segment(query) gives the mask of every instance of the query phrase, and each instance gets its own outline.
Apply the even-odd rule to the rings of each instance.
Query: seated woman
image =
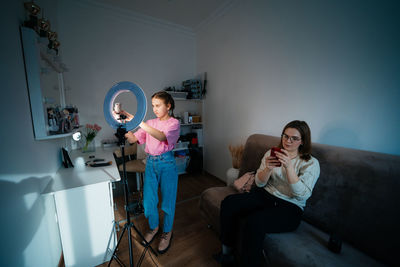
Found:
[[[306,122],[296,120],[287,124],[283,129],[279,146],[282,152],[275,152],[276,156],[271,156],[271,150],[267,151],[263,158],[255,176],[255,187],[248,193],[229,195],[222,201],[220,215],[222,252],[215,255],[215,259],[223,265],[231,265],[234,261],[232,250],[236,241],[238,226],[238,221],[245,219],[245,224],[243,228],[240,261],[240,266],[263,266],[264,262],[263,251],[263,241],[266,233],[276,233],[293,231],[299,226],[307,198],[311,196],[313,188],[320,174],[320,169],[318,160],[311,156],[311,132]]]

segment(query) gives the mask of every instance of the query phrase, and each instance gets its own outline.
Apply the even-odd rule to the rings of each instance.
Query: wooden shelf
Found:
[[[75,133],[79,131],[82,131],[83,126],[82,125],[77,128],[75,128],[70,132],[62,134],[58,134],[43,136],[35,137],[36,140],[44,140],[55,139],[62,138],[66,137],[71,136]]]
[[[176,151],[188,150],[190,148],[186,147],[182,147],[184,148],[175,148],[173,149],[174,153]]]
[[[200,123],[181,123],[181,126],[191,126],[198,125],[202,125],[202,122],[198,122]]]
[[[174,98],[175,101],[191,101],[196,102],[200,102],[204,99],[193,99],[179,98]]]
[[[62,138],[70,136],[73,136],[71,135],[75,132],[69,132],[71,133],[59,134],[44,136],[36,137],[36,140],[44,140],[55,139]]]

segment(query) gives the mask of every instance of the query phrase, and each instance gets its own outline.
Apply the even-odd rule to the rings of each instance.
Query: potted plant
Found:
[[[238,178],[240,165],[241,165],[241,161],[244,149],[244,145],[239,145],[233,146],[235,145],[229,145],[229,149],[232,159],[232,167],[228,169],[226,174],[227,176],[227,184],[230,185],[232,184],[234,180]]]

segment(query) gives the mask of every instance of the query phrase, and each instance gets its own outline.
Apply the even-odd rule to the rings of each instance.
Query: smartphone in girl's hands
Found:
[[[275,152],[283,153],[282,152],[282,150],[278,147],[273,147],[271,148],[271,152],[270,156],[273,157],[277,158]],[[281,165],[280,161],[279,164],[276,166],[280,167]]]

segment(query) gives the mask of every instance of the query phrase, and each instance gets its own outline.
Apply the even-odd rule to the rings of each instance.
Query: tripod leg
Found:
[[[131,231],[130,225],[128,225],[128,236],[129,248],[130,262],[130,266],[133,266],[132,246],[132,242]]]
[[[109,240],[107,246],[106,252],[103,259],[103,262],[107,261],[107,258],[109,254],[112,250],[110,248],[111,244],[114,243],[113,245],[115,245],[115,237],[117,236],[116,233],[117,223],[114,219],[113,224],[110,234]],[[110,259],[111,261],[111,258]]]
[[[117,256],[115,256],[115,259],[120,266],[124,266],[125,267],[125,266]]]
[[[147,246],[144,250],[144,251],[141,256],[137,264],[138,267],[141,266],[143,260],[148,247]]]
[[[144,237],[132,222],[132,226],[137,234],[138,234],[142,241],[143,240],[145,242],[145,246],[144,244],[145,249],[144,253],[142,255],[150,248],[150,249],[153,253],[155,256],[159,256],[158,255],[151,246],[150,243],[147,242]]]
[[[114,250],[110,260],[108,264],[108,267],[109,267],[111,263],[114,258],[116,259],[119,264],[120,262],[117,256],[116,257],[116,252],[122,239],[124,233],[127,227],[126,226],[128,225],[125,225],[121,234],[118,240],[117,245]]]
[[[151,252],[156,256],[158,256],[158,255],[153,249],[150,244],[145,240],[143,236],[140,232],[136,227],[132,221],[130,224],[130,227],[132,227],[140,238],[141,238],[141,240],[145,242],[144,249],[137,263],[137,267],[140,267],[144,259],[146,252],[147,252],[149,248]],[[140,241],[138,240],[137,240],[138,242]]]

